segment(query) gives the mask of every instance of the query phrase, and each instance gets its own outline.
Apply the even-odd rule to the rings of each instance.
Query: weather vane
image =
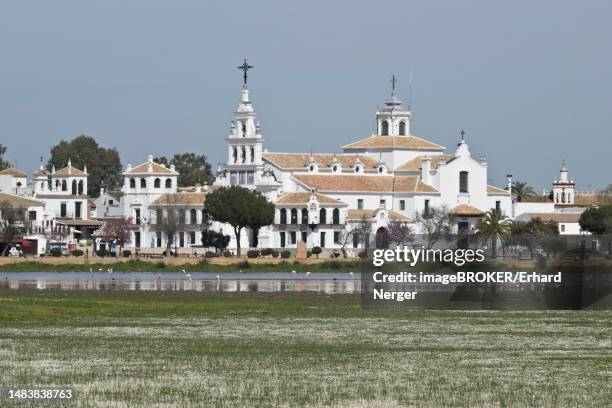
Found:
[[[254,68],[253,66],[248,64],[247,59],[244,59],[244,63],[236,68],[239,69],[243,71],[244,86],[245,85],[247,84],[248,74],[247,75],[248,70]]]

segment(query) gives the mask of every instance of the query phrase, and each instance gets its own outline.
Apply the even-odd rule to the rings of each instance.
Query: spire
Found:
[[[40,157],[40,161],[39,170],[43,171],[44,169],[43,161],[43,157],[41,155]]]
[[[87,174],[87,167],[88,166],[84,165],[83,172]]]
[[[69,157],[67,165],[68,169],[68,174],[71,174],[72,172],[72,165],[71,160]]]

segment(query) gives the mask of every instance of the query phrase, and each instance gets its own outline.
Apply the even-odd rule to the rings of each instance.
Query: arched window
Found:
[[[145,189],[146,189],[147,185],[146,179],[145,178],[141,178],[140,181],[140,188]]]
[[[246,123],[247,122],[242,122],[242,136],[245,137],[246,137],[247,130]]]
[[[382,122],[381,127],[381,134],[384,135],[388,135],[389,133],[389,124],[386,120]]]
[[[62,180],[61,186],[61,190],[63,191],[67,191],[67,184],[66,180]]]
[[[81,179],[78,183],[78,193],[79,195],[83,195],[84,193],[84,184],[82,180]]]
[[[406,135],[406,123],[403,121],[402,120],[399,124],[399,135]]]
[[[196,209],[191,209],[190,212],[190,223],[192,224],[196,224],[197,222],[197,214]]]
[[[459,192],[462,193],[468,193],[468,172],[466,171],[461,171],[459,174]]]
[[[136,182],[134,178],[131,178],[129,181],[129,187],[133,189],[137,188],[136,187]]]
[[[285,210],[284,208],[280,210],[280,224],[286,224],[287,222],[287,215],[286,208]]]
[[[568,192],[567,195],[567,202],[570,203],[571,203],[571,193]]]
[[[165,181],[165,187],[168,188],[172,188],[172,180],[169,178],[168,177]]]
[[[242,163],[246,163],[247,159],[247,153],[246,148],[244,145],[242,148]]]
[[[308,210],[305,208],[304,207],[301,211],[301,224],[308,224]]]
[[[233,152],[232,155],[232,160],[233,158],[232,162],[236,163],[237,161],[238,154],[237,147],[233,147],[232,152]]]
[[[251,162],[255,162],[255,149],[252,145],[250,148],[250,152],[251,156],[250,155]]]
[[[362,170],[361,166],[358,165],[354,167],[356,168],[354,169],[355,173],[361,173],[362,171]]]
[[[339,166],[338,165],[334,165],[332,168],[332,171],[335,173],[337,173],[339,169]]]
[[[297,209],[293,208],[292,210],[291,208],[291,224],[297,224],[298,218]]]
[[[160,188],[161,186],[161,180],[158,178],[157,177],[154,181],[154,188]]]
[[[332,213],[332,223],[335,224],[339,224],[340,222],[340,216],[339,209],[335,208]]]
[[[565,192],[562,192],[561,195],[561,202],[564,203],[566,202],[566,196]]]
[[[326,210],[323,208],[320,209],[319,219],[319,223],[322,224],[326,224]]]
[[[77,181],[75,180],[73,180],[72,183],[72,195],[77,195],[78,193]]]

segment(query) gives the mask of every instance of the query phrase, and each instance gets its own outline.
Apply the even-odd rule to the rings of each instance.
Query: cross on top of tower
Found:
[[[466,133],[462,128],[459,133],[460,133],[461,137],[461,141],[464,141],[465,139],[465,137],[464,137]]]
[[[395,90],[395,86],[398,81],[398,78],[393,74],[391,79],[390,81],[392,84],[392,92],[396,91]]]
[[[247,73],[249,69],[251,69],[255,67],[253,66],[248,64],[247,59],[244,59],[244,63],[236,68],[239,69],[243,71],[243,75],[244,85],[247,85],[248,75]]]

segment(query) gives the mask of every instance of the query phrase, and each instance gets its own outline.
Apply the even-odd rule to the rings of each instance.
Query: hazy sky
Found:
[[[372,134],[375,108],[387,97],[393,72],[399,77],[399,96],[407,103],[409,75],[412,70],[412,133],[454,149],[459,129],[464,128],[473,157],[487,156],[490,182],[503,186],[507,172],[539,188],[550,188],[564,157],[580,191],[612,184],[612,80],[612,3],[608,1],[369,1],[242,1],[50,1],[4,0],[0,7],[0,143],[8,145],[7,158],[26,171],[34,170],[41,155],[48,159],[51,145],[84,133],[93,136],[104,146],[118,148],[124,165],[141,163],[148,154],[163,155],[189,151],[207,154],[213,164],[226,161],[226,136],[241,90],[241,74],[235,67],[246,57],[255,67],[250,76],[251,95],[263,129],[266,148],[272,151],[340,152],[340,146]]]

